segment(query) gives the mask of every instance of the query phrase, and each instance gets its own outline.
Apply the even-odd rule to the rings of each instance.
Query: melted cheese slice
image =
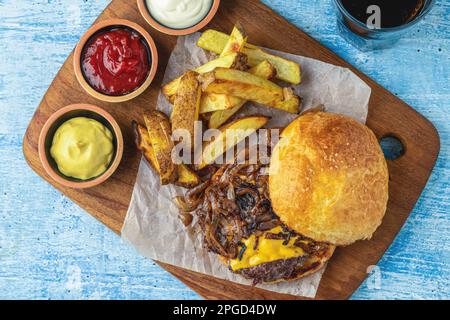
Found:
[[[243,239],[242,241],[246,247],[241,259],[237,258],[229,261],[230,266],[233,271],[245,268],[256,266],[263,263],[284,259],[297,257],[305,255],[305,253],[301,248],[294,246],[295,240],[299,237],[292,237],[287,245],[283,245],[284,240],[266,239],[264,233],[259,237],[259,241],[256,250],[254,248],[256,240],[256,236],[252,235],[247,239]],[[281,227],[279,226],[266,232],[267,233],[272,233],[277,234],[283,231]]]

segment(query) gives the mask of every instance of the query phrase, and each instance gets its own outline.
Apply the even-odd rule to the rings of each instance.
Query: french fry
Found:
[[[195,69],[194,71],[200,74],[212,71],[217,67],[229,68],[238,69],[246,69],[247,62],[247,58],[243,53],[236,52],[210,61],[203,65]],[[175,79],[163,86],[162,91],[163,93],[169,101],[173,102],[172,96],[176,94],[182,75],[179,78]]]
[[[275,66],[267,60],[266,60],[259,63],[255,66],[251,68],[248,72],[261,78],[265,79],[270,80],[276,77],[277,72]]]
[[[178,176],[178,178],[175,184],[182,187],[190,189],[198,185],[202,182],[199,176],[187,166],[183,164],[181,164],[177,166]]]
[[[199,117],[199,113],[201,98],[201,86],[197,79],[198,75],[195,71],[189,71],[181,78],[175,98],[173,110],[171,117],[172,129],[172,133],[179,129],[183,129],[189,132],[191,137],[191,141],[194,141],[194,127],[195,121],[197,121]]]
[[[286,111],[292,113],[299,113],[301,110],[301,103],[302,101],[300,97],[296,95],[292,89],[293,88],[288,88],[284,87],[283,90],[284,100],[280,102],[277,102],[275,108]]]
[[[244,30],[243,29],[240,24],[238,24],[234,26],[234,27],[231,34],[228,39],[225,45],[225,46],[220,54],[221,57],[225,56],[231,53],[239,52],[243,52],[242,51],[247,41],[247,37]]]
[[[230,109],[234,107],[242,101],[242,99],[236,97],[230,96],[223,94],[203,94],[201,99],[200,112],[202,114],[217,111]]]
[[[249,64],[252,68],[261,62],[266,60],[272,63],[275,67],[277,71],[277,79],[279,79],[294,84],[299,84],[301,81],[301,70],[299,64],[294,62],[271,54],[253,45],[246,43],[241,52],[247,55]],[[230,36],[218,31],[210,29],[204,32],[199,39],[197,43],[198,46],[206,50],[221,54],[225,48],[229,40]]]
[[[142,152],[144,157],[153,169],[160,175],[160,172],[157,160],[150,141],[150,137],[146,128],[142,125],[137,123],[136,121],[132,121],[132,126],[135,138],[135,143],[137,148]],[[197,174],[184,164],[177,165],[178,178],[175,184],[182,187],[187,188],[191,188],[196,186],[201,183],[201,180]]]
[[[242,70],[247,70],[247,56],[241,53],[247,41],[247,37],[242,27],[238,24],[233,29],[224,49],[221,53],[220,57],[211,61],[210,61],[194,70],[196,73],[205,73],[213,70],[218,67],[228,68]],[[173,104],[175,100],[173,96],[176,92],[180,82],[181,76],[165,85],[162,91],[169,101]],[[218,104],[213,104],[211,105],[205,105],[206,109],[210,109]],[[205,103],[211,102],[211,99],[206,99]],[[205,111],[206,112],[210,112],[215,110]]]
[[[157,168],[159,169],[161,184],[164,185],[175,182],[178,174],[176,169],[176,165],[173,163],[171,155],[174,144],[171,138],[171,130],[170,123],[166,115],[161,112],[153,110],[144,114],[144,119],[149,136],[149,140],[156,158]]]
[[[202,99],[200,110],[200,114],[217,111],[232,111],[229,109],[236,109],[230,116],[225,119],[225,121],[238,110],[243,104],[243,100],[237,97],[229,96],[222,94],[203,94]],[[248,72],[258,76],[262,78],[269,79],[274,78],[276,74],[276,70],[271,63],[267,61],[264,61],[252,68]],[[223,122],[213,128],[218,128]],[[239,108],[235,107],[239,106]]]
[[[197,42],[197,46],[209,51],[213,52],[220,55],[223,51],[230,37],[228,34],[213,29],[209,29],[204,31]],[[243,48],[250,48],[255,49],[258,47],[252,45],[247,42]]]
[[[216,129],[223,125],[224,123],[240,110],[247,101],[239,98],[234,99],[238,101],[230,108],[226,108],[225,110],[217,111],[212,113],[208,121],[208,127]],[[249,70],[249,73],[253,74],[259,77],[266,79],[270,79],[274,78],[276,74],[276,70],[271,63],[267,61],[264,61]]]
[[[225,94],[256,102],[265,105],[292,113],[299,113],[300,99],[293,93],[292,89],[287,88],[283,88],[268,80],[259,77],[250,73],[237,70],[222,68],[217,68],[210,72],[203,74],[200,78],[202,85],[203,92],[208,93],[221,94]]]
[[[150,138],[148,133],[147,128],[133,120],[132,123],[132,127],[134,135],[136,147],[142,152],[144,157],[154,170],[159,174],[160,172],[156,157],[150,142]]]
[[[240,110],[247,101],[242,99],[241,103],[230,109],[219,111],[213,112],[210,116],[208,120],[208,128],[212,129],[216,129],[220,127],[222,125],[235,114]]]
[[[202,154],[202,158],[200,162],[197,166],[198,169],[201,169],[212,163],[229,149],[233,147],[241,141],[262,127],[268,122],[270,118],[265,116],[250,116],[244,118],[238,119],[219,129],[221,132],[219,136],[213,141],[205,145]]]

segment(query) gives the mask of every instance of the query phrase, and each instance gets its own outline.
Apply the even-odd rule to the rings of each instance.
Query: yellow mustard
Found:
[[[240,260],[238,256],[238,258],[230,260],[230,266],[232,270],[239,270],[239,269],[252,267],[264,263],[284,259],[297,257],[305,255],[305,252],[299,247],[294,246],[294,242],[299,237],[292,237],[287,245],[283,245],[284,240],[266,239],[263,233],[259,238],[258,247],[254,250],[256,239],[255,235],[251,235],[248,239],[243,239],[242,241],[246,247],[246,248]],[[282,227],[278,226],[266,232],[277,234],[282,231]]]
[[[67,176],[83,180],[87,180],[98,176],[105,172],[110,164],[114,153],[113,140],[113,136],[110,130],[102,124],[96,120],[84,117],[77,117],[64,122],[56,131],[54,135],[50,152],[57,165],[60,172]]]

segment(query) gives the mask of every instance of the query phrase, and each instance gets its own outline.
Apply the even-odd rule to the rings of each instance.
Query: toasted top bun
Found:
[[[385,159],[376,137],[370,129],[349,117],[324,112],[306,114],[296,119],[282,132],[280,140],[273,151],[270,165],[269,192],[274,211],[286,225],[299,233],[318,241],[327,242],[336,245],[347,245],[362,239],[369,239],[381,223],[385,213],[388,197],[388,171]]]

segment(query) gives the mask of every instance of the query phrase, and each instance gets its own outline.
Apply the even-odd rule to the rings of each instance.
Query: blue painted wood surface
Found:
[[[121,243],[118,237],[34,174],[24,160],[21,148],[22,137],[34,111],[58,70],[83,33],[110,1],[104,0],[0,0],[0,257],[0,298],[55,299],[199,299],[199,296],[152,262],[137,255],[135,251]],[[282,0],[263,0],[271,7],[410,104],[434,123],[441,135],[441,152],[435,169],[425,190],[405,226],[369,278],[353,295],[353,299],[422,298],[450,298],[450,124],[450,53],[450,1],[439,0],[432,12],[393,48],[382,51],[363,53],[352,47],[337,34],[332,1]]]

